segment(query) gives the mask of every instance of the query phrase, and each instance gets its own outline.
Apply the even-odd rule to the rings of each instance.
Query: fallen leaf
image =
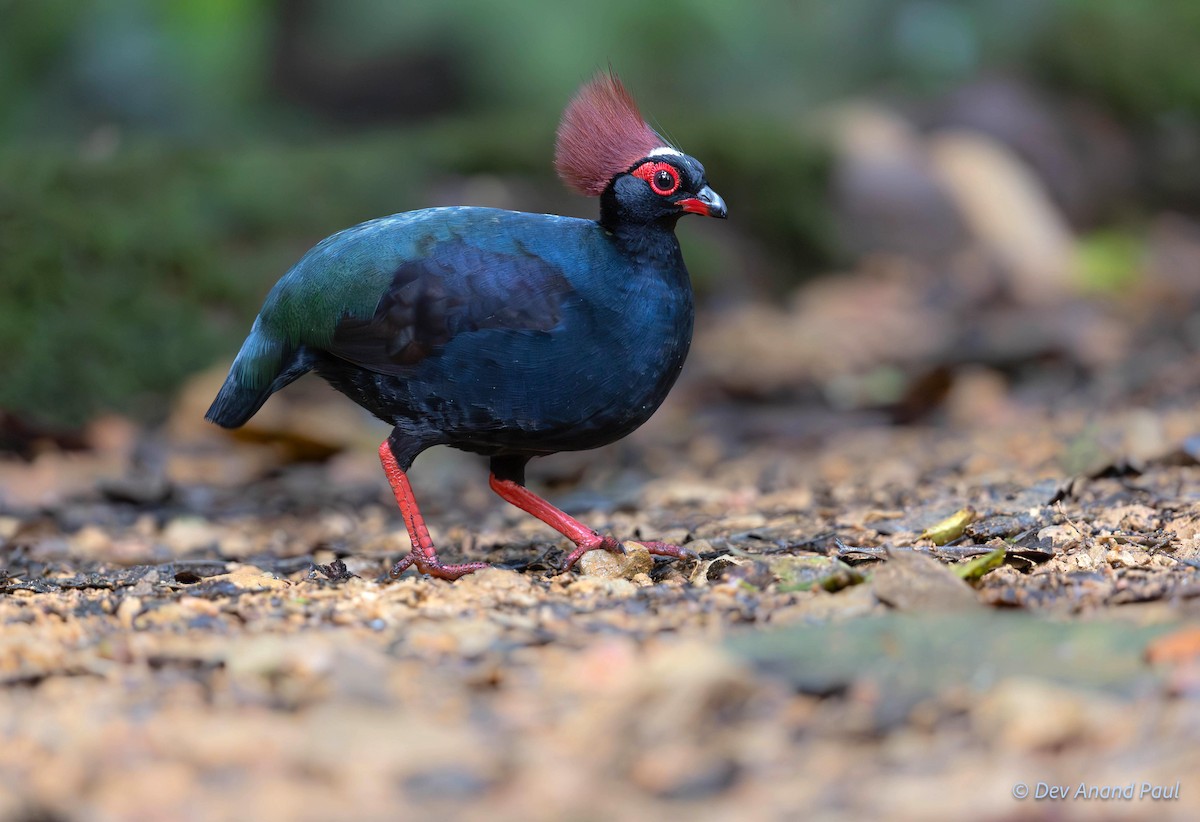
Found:
[[[767,564],[780,582],[778,590],[782,592],[805,591],[818,587],[829,592],[835,592],[864,581],[865,577],[853,567],[835,557],[805,557],[784,556],[767,558]]]
[[[974,581],[979,579],[988,572],[999,567],[1003,564],[1007,551],[1007,546],[1001,545],[988,553],[974,558],[951,569],[956,575],[967,581]]]
[[[936,545],[941,546],[963,535],[966,528],[975,519],[976,513],[972,508],[968,507],[959,510],[950,516],[925,529],[919,536],[923,539],[929,539]]]

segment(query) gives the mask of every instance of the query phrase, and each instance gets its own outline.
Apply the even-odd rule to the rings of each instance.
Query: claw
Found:
[[[456,564],[444,564],[437,560],[432,562],[414,550],[397,561],[389,573],[392,578],[398,578],[410,567],[415,566],[418,572],[437,578],[452,581],[483,568],[489,567],[487,563],[479,562]]]

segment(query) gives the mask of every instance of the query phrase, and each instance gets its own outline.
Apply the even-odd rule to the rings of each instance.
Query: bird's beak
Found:
[[[723,219],[727,217],[727,208],[723,199],[714,191],[706,185],[695,194],[695,196],[679,200],[677,204],[684,212],[700,214],[706,216]]]

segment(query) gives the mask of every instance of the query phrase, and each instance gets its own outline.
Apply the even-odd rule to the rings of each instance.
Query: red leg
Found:
[[[564,535],[575,544],[576,548],[568,554],[562,567],[564,571],[569,569],[588,551],[602,549],[624,554],[624,547],[613,536],[603,536],[579,522],[518,483],[508,479],[499,479],[493,472],[489,478],[490,487],[503,499],[532,515]],[[661,542],[643,542],[651,554],[655,554],[680,558],[685,557],[696,558],[695,551]]]
[[[439,558],[417,505],[408,478],[397,462],[389,444],[386,440],[378,449],[383,469],[390,483],[410,537],[413,547],[411,552],[396,563],[389,575],[397,577],[414,564],[419,572],[442,579],[454,580],[487,566],[486,563],[443,564]]]

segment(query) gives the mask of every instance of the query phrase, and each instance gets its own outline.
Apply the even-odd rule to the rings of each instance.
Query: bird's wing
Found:
[[[508,250],[482,249],[459,237],[452,237],[433,244],[422,257],[400,263],[370,317],[344,316],[334,328],[332,338],[324,347],[332,354],[378,373],[405,375],[419,361],[435,354],[457,336],[487,329],[549,331],[561,322],[565,301],[574,291],[561,268],[516,244]]]

